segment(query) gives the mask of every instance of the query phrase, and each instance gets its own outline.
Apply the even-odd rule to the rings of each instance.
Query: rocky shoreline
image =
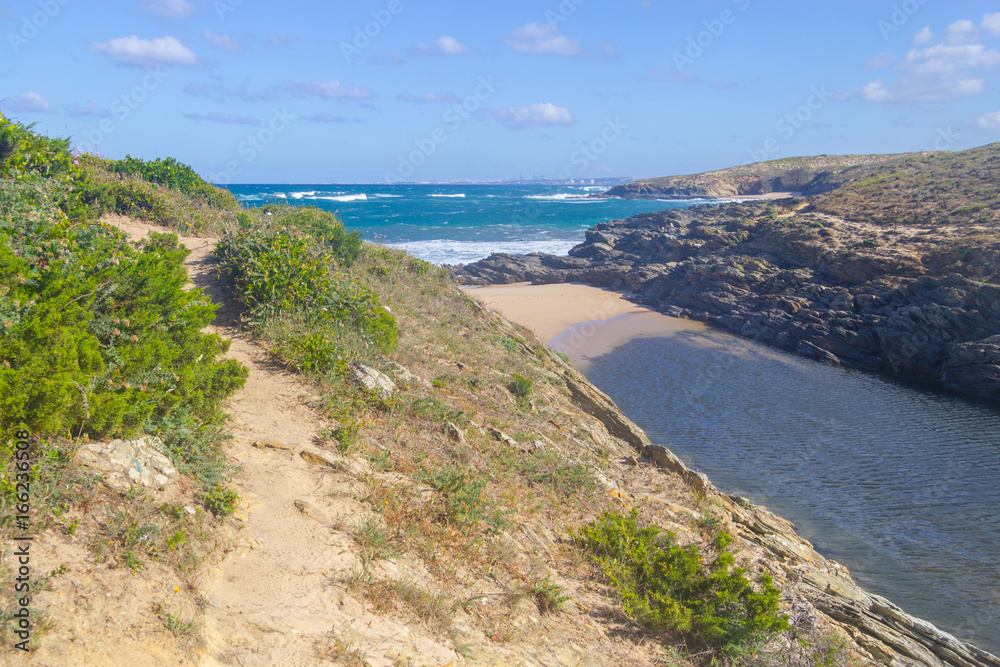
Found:
[[[963,244],[964,237],[981,231],[957,224],[932,224],[889,227],[848,220],[817,211],[807,200],[791,200],[714,205],[651,213],[603,223],[588,230],[585,241],[563,257],[537,253],[520,256],[501,254],[453,270],[457,282],[472,284],[578,282],[632,292],[636,301],[665,313],[711,323],[747,338],[817,360],[924,382],[973,397],[1000,402],[1000,271],[995,254]]]
[[[641,460],[680,477],[700,496],[715,503],[725,513],[730,530],[748,544],[759,550],[757,555],[779,580],[785,580],[793,591],[792,597],[801,601],[793,608],[795,620],[815,621],[814,612],[820,612],[845,631],[854,643],[878,663],[895,667],[1000,667],[1000,658],[959,639],[927,622],[906,613],[887,599],[867,592],[857,585],[846,568],[816,552],[810,543],[797,534],[792,523],[741,497],[727,495],[715,487],[704,474],[691,470],[666,447],[650,444],[644,432],[623,414],[610,398],[588,383],[567,381],[573,403],[600,421],[610,435],[632,447]]]

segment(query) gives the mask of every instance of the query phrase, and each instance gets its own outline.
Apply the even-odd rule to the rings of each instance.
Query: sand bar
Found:
[[[502,314],[508,319],[531,329],[554,350],[567,353],[574,363],[580,364],[610,351],[633,338],[672,335],[684,331],[702,331],[706,326],[698,322],[667,316],[627,301],[621,293],[576,283],[533,285],[526,282],[506,285],[494,285],[470,288],[469,294]]]
[[[774,200],[798,197],[802,196],[802,192],[773,192],[769,193],[756,195],[738,195],[731,197],[732,199],[745,200]]]

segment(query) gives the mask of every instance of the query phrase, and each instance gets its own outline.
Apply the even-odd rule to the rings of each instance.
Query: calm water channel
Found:
[[[897,603],[905,610],[987,650],[1000,654],[1000,409],[942,393],[904,386],[872,375],[819,364],[714,331],[679,333],[668,337],[635,339],[591,361],[584,372],[647,432],[652,442],[668,446],[691,467],[705,472],[719,489],[745,496],[794,522],[798,531],[823,554],[846,565],[862,586]]]

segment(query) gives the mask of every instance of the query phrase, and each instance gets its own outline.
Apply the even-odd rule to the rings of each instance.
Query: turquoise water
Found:
[[[486,257],[492,252],[522,253],[537,252],[564,254],[573,246],[583,241],[585,230],[600,222],[668,208],[686,208],[695,202],[606,199],[587,198],[589,194],[604,192],[604,186],[483,185],[378,185],[235,185],[228,187],[245,205],[252,206],[272,202],[315,206],[337,212],[349,229],[361,231],[365,239],[404,249],[421,258],[437,264],[467,263]]]

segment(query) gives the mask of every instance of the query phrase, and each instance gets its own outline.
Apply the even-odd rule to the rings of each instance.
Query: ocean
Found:
[[[539,185],[447,184],[407,185],[373,184],[369,185],[234,185],[228,187],[244,205],[253,206],[279,202],[295,205],[309,205],[336,212],[349,230],[361,231],[364,239],[403,249],[420,258],[436,264],[456,264],[473,262],[495,252],[518,253],[541,252],[563,254],[584,240],[584,230],[600,222],[668,208],[685,208],[707,200],[669,201],[602,199],[588,197],[606,190],[606,186],[588,185],[557,186]]]

